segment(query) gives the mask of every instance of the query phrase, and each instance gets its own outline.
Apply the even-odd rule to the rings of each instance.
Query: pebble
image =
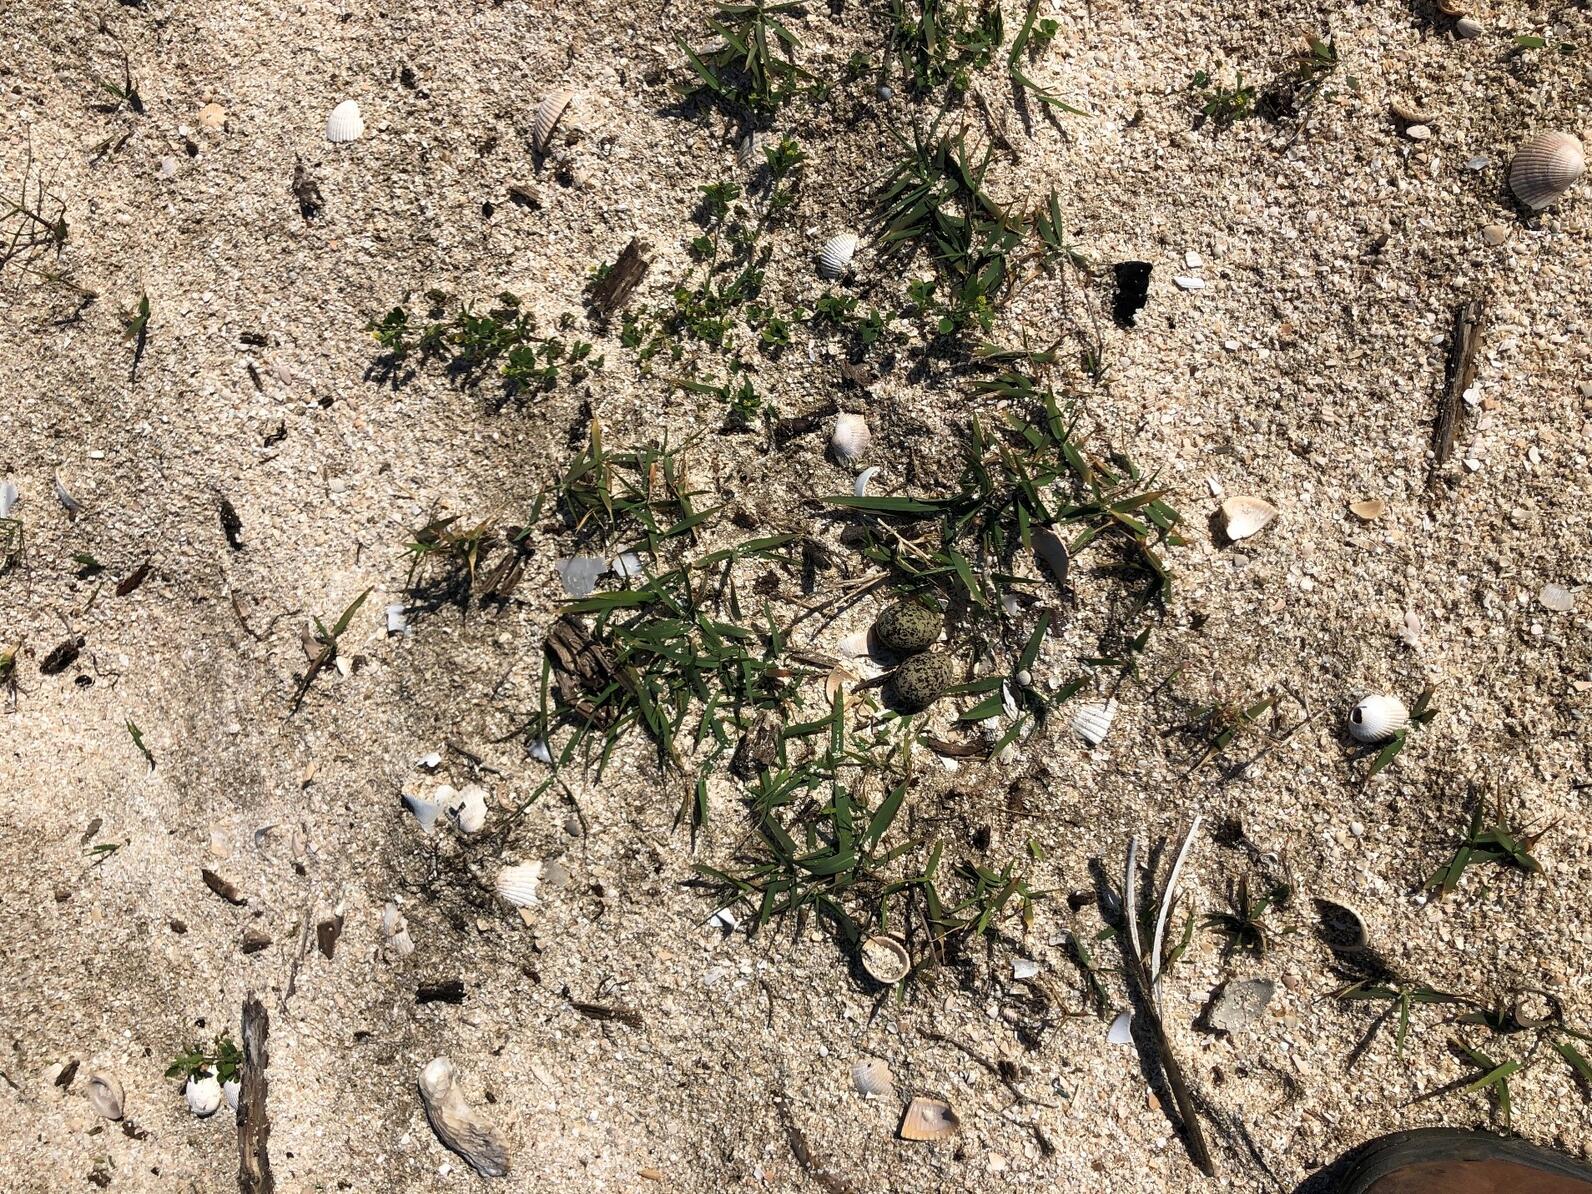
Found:
[[[1477,172],[1483,171],[1489,166],[1490,162],[1486,156],[1482,155],[1477,155],[1467,160],[1465,164],[1467,169]]]
[[[1551,583],[1542,586],[1538,594],[1539,603],[1545,608],[1553,612],[1564,613],[1571,612],[1575,607],[1575,594],[1562,586]]]
[[[1209,1017],[1210,1026],[1218,1031],[1230,1033],[1247,1028],[1259,1018],[1275,994],[1275,984],[1263,978],[1228,982],[1214,1000]]]

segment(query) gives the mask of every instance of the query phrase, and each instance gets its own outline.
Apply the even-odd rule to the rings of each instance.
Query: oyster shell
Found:
[[[419,1088],[427,1118],[440,1141],[448,1148],[460,1156],[483,1177],[504,1177],[510,1172],[506,1145],[498,1132],[469,1107],[458,1088],[454,1067],[446,1057],[437,1057],[424,1066],[419,1079]]]

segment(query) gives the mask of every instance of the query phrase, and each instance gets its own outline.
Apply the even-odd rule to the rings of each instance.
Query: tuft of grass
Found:
[[[1245,83],[1242,71],[1238,72],[1232,87],[1223,86],[1206,70],[1195,72],[1190,85],[1200,105],[1200,113],[1221,129],[1229,128],[1239,120],[1248,119],[1256,114],[1257,91],[1254,87]]]
[[[149,298],[146,293],[141,295],[138,306],[124,318],[124,337],[133,343],[133,355],[130,375],[132,380],[136,380],[136,372],[146,350],[151,310]]]
[[[320,672],[336,660],[340,638],[373,589],[367,588],[347,606],[329,629],[318,616],[313,619],[314,633],[306,631],[304,638],[306,649],[316,648],[295,693],[288,716],[296,713],[309,689]]]
[[[1553,828],[1551,824],[1533,832],[1528,828],[1515,828],[1509,824],[1500,798],[1497,804],[1494,822],[1490,827],[1484,827],[1484,801],[1478,801],[1467,823],[1462,841],[1449,861],[1436,868],[1423,887],[1439,900],[1456,890],[1465,871],[1469,866],[1490,863],[1534,875],[1544,874],[1543,867],[1531,852],[1539,840]]]
[[[1263,920],[1269,910],[1286,906],[1291,901],[1292,889],[1285,884],[1274,884],[1266,894],[1257,898],[1251,896],[1247,874],[1228,888],[1228,910],[1209,913],[1203,918],[1202,925],[1226,939],[1222,952],[1224,959],[1241,950],[1260,958],[1265,956],[1271,944],[1272,930]]]
[[[34,159],[30,141],[14,193],[0,193],[0,274],[11,264],[25,273],[44,274],[32,264],[44,257],[62,252],[67,242],[69,233],[65,201],[55,191]]]
[[[1228,749],[1239,736],[1257,724],[1264,714],[1276,708],[1277,694],[1268,694],[1261,697],[1222,702],[1209,706],[1195,714],[1186,727],[1190,732],[1204,737],[1205,743],[1201,752],[1189,770],[1189,774],[1199,770],[1205,763]]]
[[[790,101],[813,76],[797,64],[795,55],[803,43],[781,18],[804,13],[800,0],[749,0],[743,3],[718,3],[707,23],[709,36],[719,39],[717,47],[694,49],[683,37],[676,40],[699,84],[687,94],[705,91],[733,110],[766,118]]]

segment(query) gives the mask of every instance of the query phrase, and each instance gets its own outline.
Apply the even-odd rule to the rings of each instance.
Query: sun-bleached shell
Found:
[[[12,481],[8,480],[0,484],[0,518],[9,517],[11,510],[19,499],[19,491]]]
[[[94,1073],[85,1085],[84,1096],[95,1112],[102,1117],[111,1120],[120,1120],[124,1113],[124,1093],[121,1083],[113,1075]]]
[[[822,277],[830,279],[839,279],[847,273],[859,244],[859,239],[854,233],[839,233],[826,241],[820,249],[817,256],[819,271]]]
[[[959,1119],[949,1104],[939,1100],[914,1096],[905,1109],[899,1130],[901,1138],[914,1141],[931,1141],[945,1139],[954,1134],[959,1128]]]
[[[1348,722],[1349,734],[1359,742],[1372,744],[1386,741],[1409,725],[1409,714],[1404,704],[1396,697],[1374,694],[1365,697],[1350,711]]]
[[[233,1112],[238,1111],[238,1104],[241,1091],[241,1081],[237,1078],[233,1078],[222,1084],[222,1092],[224,1100]]]
[[[539,860],[501,868],[494,881],[494,887],[497,894],[507,902],[517,908],[533,907],[539,903],[538,890],[542,875],[543,865]]]
[[[1377,519],[1387,512],[1388,504],[1382,499],[1368,499],[1351,503],[1348,508],[1356,517],[1364,521],[1371,521]]]
[[[1133,1014],[1132,1010],[1123,1010],[1114,1019],[1108,1031],[1108,1043],[1115,1045],[1133,1044],[1132,1030]]]
[[[1249,496],[1234,496],[1224,501],[1220,507],[1223,520],[1223,529],[1228,539],[1235,542],[1256,534],[1274,520],[1278,513],[1277,508],[1263,499]]]
[[[897,938],[888,934],[876,934],[864,940],[861,946],[860,957],[863,968],[870,976],[882,984],[891,985],[904,979],[911,970],[911,958],[904,944]]]
[[[428,798],[405,793],[401,798],[404,807],[414,816],[424,831],[429,833],[434,827],[443,807],[439,801]]]
[[[1583,147],[1579,139],[1568,133],[1552,131],[1537,134],[1522,144],[1511,162],[1509,173],[1509,186],[1519,200],[1533,210],[1541,210],[1555,203],[1583,174],[1585,166]]]
[[[396,904],[390,902],[385,905],[380,925],[383,955],[389,962],[415,953],[415,946],[409,934],[406,920]]]
[[[890,1097],[893,1093],[893,1076],[889,1066],[882,1058],[866,1057],[854,1062],[851,1072],[854,1086],[857,1091],[865,1096],[884,1098]]]
[[[359,104],[351,99],[340,102],[328,116],[325,133],[327,140],[333,143],[344,143],[356,140],[362,136],[365,127]]]
[[[219,131],[224,128],[227,118],[226,109],[220,104],[213,101],[204,105],[199,111],[196,118],[199,125],[209,131]]]
[[[871,443],[871,430],[864,416],[852,413],[842,413],[837,418],[831,433],[831,448],[836,461],[843,465],[849,465],[866,453]]]
[[[478,833],[484,826],[487,814],[486,790],[478,784],[470,784],[450,797],[443,804],[448,817],[459,831],[466,834]]]
[[[546,153],[555,129],[574,96],[571,90],[558,90],[547,95],[538,105],[534,113],[532,133],[533,148],[539,153]]]
[[[510,1172],[506,1145],[496,1129],[475,1113],[464,1099],[457,1083],[454,1067],[446,1057],[437,1057],[424,1066],[419,1079],[419,1088],[427,1118],[438,1138],[446,1147],[459,1155],[483,1177],[504,1177]]]
[[[854,495],[858,497],[865,497],[872,479],[880,470],[880,466],[874,465],[866,468],[859,472],[854,480]]]
[[[1064,541],[1049,528],[1037,527],[1031,531],[1031,542],[1036,555],[1058,586],[1065,586],[1070,566],[1070,553]]]
[[[223,1093],[219,1082],[212,1071],[200,1074],[190,1075],[184,1088],[184,1097],[190,1111],[197,1117],[204,1118],[214,1114],[219,1108],[223,1100]]]
[[[1355,952],[1365,949],[1369,943],[1369,931],[1363,914],[1356,908],[1340,901],[1317,897],[1314,901],[1318,919],[1317,932],[1324,943],[1335,952]]]
[[[1081,707],[1074,715],[1071,722],[1072,732],[1089,746],[1098,746],[1108,734],[1117,712],[1118,704],[1114,698],[1103,702],[1094,702]]]

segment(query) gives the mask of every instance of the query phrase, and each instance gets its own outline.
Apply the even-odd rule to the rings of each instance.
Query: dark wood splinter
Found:
[[[1464,395],[1473,383],[1476,370],[1476,358],[1485,316],[1485,302],[1479,298],[1458,305],[1455,311],[1453,330],[1449,351],[1445,387],[1434,428],[1433,447],[1434,458],[1429,478],[1429,487],[1451,457],[1461,415],[1464,409]]]
[[[629,243],[618,259],[601,279],[593,284],[590,292],[592,306],[605,319],[624,307],[651,267],[652,261],[649,244],[636,236]]]

